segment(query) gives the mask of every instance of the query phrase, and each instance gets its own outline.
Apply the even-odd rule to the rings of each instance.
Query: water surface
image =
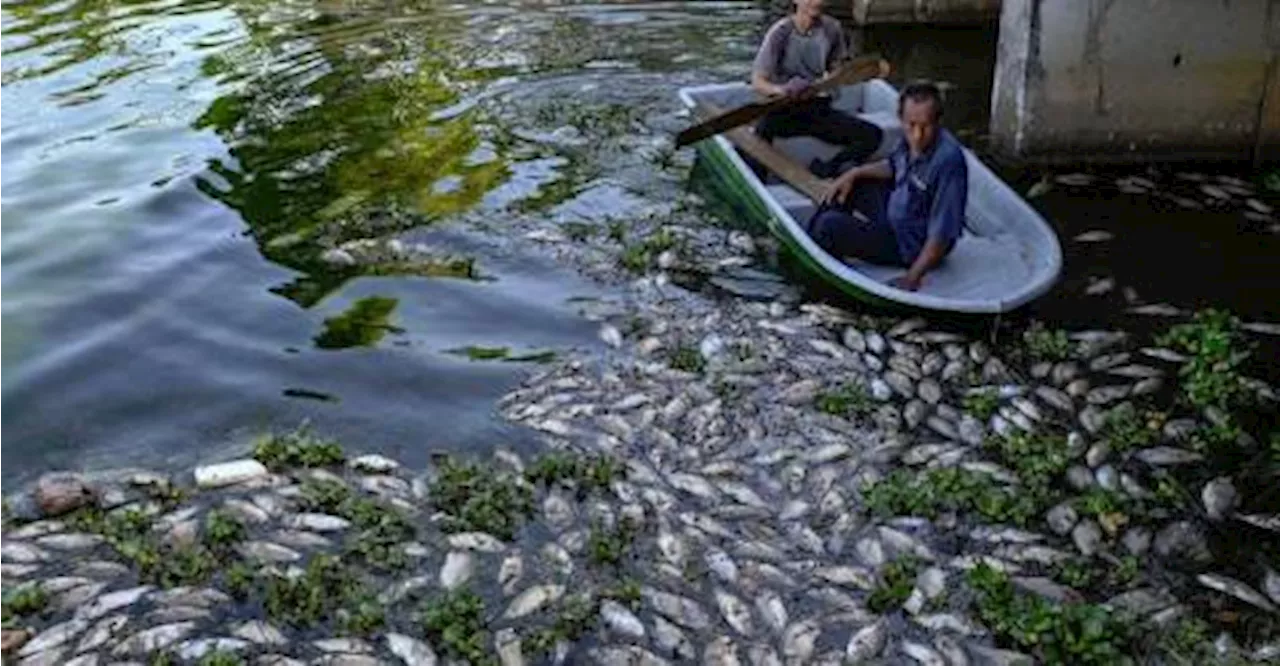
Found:
[[[689,188],[679,169],[665,168],[661,149],[683,124],[674,95],[679,85],[742,78],[772,12],[753,2],[254,2],[250,0],[28,0],[3,4],[3,374],[4,482],[26,481],[43,469],[133,465],[173,468],[231,453],[257,431],[309,422],[328,434],[420,464],[428,449],[479,450],[523,437],[493,417],[493,401],[551,353],[600,344],[583,308],[612,293],[508,231],[514,219],[621,220],[666,206]],[[1275,233],[1242,220],[1240,202],[1205,212],[1166,208],[1159,198],[1116,194],[1107,175],[1098,187],[1056,189],[1034,203],[1062,233],[1069,267],[1060,289],[1034,308],[1038,315],[1078,328],[1128,322],[1123,308],[1138,302],[1231,306],[1252,319],[1279,319]],[[967,30],[876,29],[862,38],[900,67],[894,81],[927,74],[950,84],[953,127],[980,145],[996,38],[992,27]],[[325,251],[347,241],[396,235],[439,261],[371,270],[337,264]],[[1101,226],[1117,235],[1110,244],[1073,244],[1073,235]],[[1089,280],[1111,276],[1118,285],[1105,296],[1081,296]],[[1021,190],[1038,175],[1009,173]]]

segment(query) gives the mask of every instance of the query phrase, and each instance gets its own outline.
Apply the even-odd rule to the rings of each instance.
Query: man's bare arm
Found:
[[[753,71],[751,84],[753,89],[762,95],[767,96],[779,96],[787,94],[785,90],[781,85],[773,84],[765,75],[758,71]]]
[[[842,174],[833,181],[821,200],[825,203],[834,202],[842,203],[846,201],[853,188],[855,181],[861,179],[878,179],[883,180],[893,178],[893,172],[889,160],[885,159],[853,168]]]
[[[927,241],[922,251],[905,274],[894,281],[895,285],[910,291],[916,291],[922,284],[924,275],[933,269],[946,256],[946,246],[940,241],[931,237]]]

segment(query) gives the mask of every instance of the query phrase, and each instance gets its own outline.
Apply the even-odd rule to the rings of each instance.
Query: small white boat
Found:
[[[969,188],[965,231],[948,257],[926,276],[922,289],[912,293],[887,284],[904,269],[874,265],[854,258],[836,258],[825,252],[804,232],[802,224],[809,219],[817,205],[807,196],[786,183],[763,183],[723,133],[695,144],[714,175],[718,188],[761,222],[800,259],[805,268],[843,292],[863,300],[920,309],[966,313],[998,313],[1013,310],[1045,294],[1055,284],[1062,267],[1062,249],[1055,231],[1031,206],[967,149]],[[884,130],[884,140],[872,160],[886,156],[903,136],[897,115],[898,91],[882,79],[875,79],[838,89],[833,106],[874,123]],[[696,103],[703,102],[728,110],[760,99],[746,83],[729,83],[680,88],[679,99],[697,116]],[[839,148],[808,136],[774,140],[773,146],[801,165],[808,165],[816,157],[829,160]]]

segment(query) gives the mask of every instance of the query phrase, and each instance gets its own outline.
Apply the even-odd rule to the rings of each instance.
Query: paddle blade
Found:
[[[806,98],[780,97],[749,104],[720,114],[683,130],[676,137],[676,147],[680,148],[753,121],[772,111],[781,109],[801,101]],[[872,55],[852,59],[838,66],[829,77],[813,87],[815,93],[832,89],[844,85],[851,85],[878,76],[881,72],[882,59],[878,56]]]

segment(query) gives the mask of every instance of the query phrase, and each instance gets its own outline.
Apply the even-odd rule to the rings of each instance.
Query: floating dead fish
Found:
[[[860,663],[878,656],[884,648],[888,635],[888,628],[887,623],[883,618],[872,624],[865,626],[852,634],[846,646],[845,653],[846,658],[852,663]]]
[[[645,634],[645,628],[639,619],[629,610],[614,600],[606,600],[601,603],[600,610],[600,616],[612,631],[634,638],[643,638]]]
[[[1259,200],[1252,198],[1246,200],[1246,206],[1258,213],[1264,215],[1269,215],[1273,212],[1273,208]]]
[[[754,635],[754,625],[749,607],[736,596],[718,587],[714,591],[714,595],[718,608],[728,624],[742,636],[749,638]]]
[[[1115,280],[1112,278],[1090,278],[1090,284],[1084,289],[1084,294],[1093,296],[1106,294],[1112,291],[1115,285]]]
[[[542,607],[559,599],[564,593],[565,589],[563,585],[551,584],[533,586],[524,591],[514,599],[502,616],[506,619],[516,619],[530,614]]]
[[[1053,189],[1053,182],[1046,176],[1029,188],[1024,197],[1029,200],[1040,197],[1047,193]]]
[[[1188,360],[1187,356],[1166,348],[1153,348],[1147,347],[1140,350],[1146,356],[1157,359],[1175,363],[1182,363]]]
[[[1205,184],[1207,185],[1201,185],[1200,190],[1204,193],[1215,199],[1226,201],[1231,200],[1231,195],[1219,187]]]
[[[821,632],[820,626],[815,622],[811,620],[794,624],[786,629],[783,636],[783,655],[789,663],[804,663],[813,655],[817,639]]]
[[[1267,335],[1280,336],[1280,323],[1255,322],[1241,324],[1241,328],[1256,333]]]
[[[1234,597],[1268,612],[1274,613],[1278,612],[1276,606],[1265,597],[1249,586],[1237,580],[1218,574],[1209,573],[1197,575],[1197,580],[1203,585]]]
[[[1095,181],[1092,175],[1081,173],[1072,173],[1059,175],[1054,177],[1054,181],[1057,183],[1070,186],[1080,187],[1090,185]]]
[[[1170,317],[1183,315],[1184,311],[1171,305],[1164,303],[1150,304],[1133,307],[1126,309],[1128,313],[1146,316],[1166,316]]]
[[[1199,461],[1203,458],[1200,454],[1194,452],[1172,447],[1159,446],[1139,451],[1134,455],[1140,460],[1150,465],[1159,466],[1186,464]]]
[[[1087,243],[1104,242],[1114,239],[1114,235],[1110,232],[1099,230],[1092,230],[1080,234],[1074,237],[1075,242]]]
[[[908,641],[903,641],[902,646],[903,652],[923,666],[947,666],[947,661],[940,653],[925,645]]]
[[[1280,532],[1280,515],[1244,514],[1236,514],[1235,517],[1242,521],[1270,531]]]

